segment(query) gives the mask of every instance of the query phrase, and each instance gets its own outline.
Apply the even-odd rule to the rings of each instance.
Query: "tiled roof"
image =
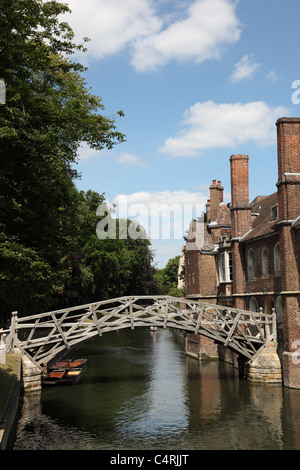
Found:
[[[294,221],[292,225],[292,227],[297,228],[297,229],[300,228],[300,214],[299,217],[297,217]]]
[[[210,251],[214,250],[214,244],[212,235],[207,231],[207,224],[205,224],[203,220],[193,220],[190,225],[188,233],[186,240],[186,249],[191,250],[206,251]]]
[[[216,221],[219,225],[231,226],[231,213],[229,208],[225,204],[221,204],[220,207],[218,215]]]
[[[254,199],[251,204],[252,211],[253,217],[252,228],[243,238],[242,236],[242,241],[248,241],[252,239],[267,235],[273,234],[277,232],[277,227],[278,219],[272,220],[271,208],[277,205],[277,192],[276,192],[268,196],[259,196]],[[254,214],[259,214],[255,216]]]

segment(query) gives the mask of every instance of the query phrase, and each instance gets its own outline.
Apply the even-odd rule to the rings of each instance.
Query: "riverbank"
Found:
[[[6,354],[5,364],[0,364],[0,450],[5,450],[9,441],[9,437],[15,422],[19,403],[20,391],[21,361],[21,357],[19,354]]]

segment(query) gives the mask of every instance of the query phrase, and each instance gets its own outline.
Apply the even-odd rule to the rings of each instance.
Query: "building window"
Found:
[[[257,301],[255,297],[251,297],[249,305],[249,310],[253,312],[257,312],[258,310],[258,305]]]
[[[262,253],[262,277],[264,278],[268,278],[268,252],[266,248],[263,248]]]
[[[280,268],[280,249],[279,242],[275,245],[274,252],[274,274],[275,276],[279,276],[281,275]]]
[[[225,252],[221,252],[219,256],[219,278],[220,282],[225,282],[226,280],[225,262]]]
[[[255,255],[253,249],[249,249],[247,259],[247,266],[248,280],[252,280],[255,279]]]
[[[232,255],[231,251],[226,250],[219,253],[218,265],[219,277],[219,281],[220,283],[224,282],[228,282],[232,281]]]
[[[229,279],[231,282],[233,278],[232,275],[232,253],[230,250],[228,253],[228,258],[229,274]]]
[[[278,328],[282,328],[282,301],[281,296],[278,296],[276,300],[275,309],[276,313],[277,325]]]
[[[278,206],[276,205],[272,207],[271,208],[271,220],[276,220],[278,217]]]

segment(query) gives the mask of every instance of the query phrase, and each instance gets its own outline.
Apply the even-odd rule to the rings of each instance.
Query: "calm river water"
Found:
[[[166,329],[152,332],[148,329],[137,328],[133,330],[120,330],[97,337],[83,343],[73,351],[73,357],[87,357],[87,367],[79,384],[45,388],[40,392],[24,397],[13,450],[107,450],[122,449],[149,450],[153,449],[200,450],[204,449],[231,450],[237,449],[250,450],[300,449],[300,391],[274,386],[257,385],[238,379],[237,372],[231,365],[219,361],[201,362],[184,355],[184,339],[178,334]]]

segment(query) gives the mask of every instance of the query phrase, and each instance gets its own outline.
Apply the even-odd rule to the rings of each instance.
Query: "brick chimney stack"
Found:
[[[223,202],[223,192],[224,188],[221,185],[221,181],[219,181],[213,180],[211,185],[209,189],[210,189],[210,218],[209,222],[211,221],[215,221],[217,218],[219,212],[219,208],[220,202]]]
[[[282,359],[284,384],[293,388],[300,388],[300,357],[298,343],[300,336],[300,316],[299,301],[300,281],[295,252],[295,248],[299,242],[295,231],[292,227],[292,223],[300,214],[300,118],[290,118],[282,117],[276,122],[277,128],[278,174],[277,190],[278,200],[278,226],[280,249],[281,294],[282,304],[282,318],[283,350]]]
[[[243,309],[244,307],[244,298],[243,300],[245,282],[243,264],[244,259],[243,249],[238,240],[251,229],[251,208],[249,204],[249,198],[248,155],[243,155],[239,154],[230,156],[231,182],[231,220],[232,242],[232,258],[233,276],[232,291],[235,296],[235,307]]]
[[[240,238],[251,229],[251,208],[249,204],[249,186],[248,165],[249,155],[240,155],[233,155],[230,157],[231,173],[231,207],[232,229],[232,238]]]
[[[219,189],[219,203],[222,203],[223,201],[223,187],[221,185],[221,181],[219,181],[217,182]]]
[[[277,139],[278,161],[278,180],[277,184],[278,192],[278,202],[279,218],[282,220],[293,220],[299,216],[300,212],[300,118],[281,118],[276,122],[277,128]]]
[[[208,199],[206,205],[206,221],[209,222],[210,222],[211,218],[210,220],[210,199]]]

